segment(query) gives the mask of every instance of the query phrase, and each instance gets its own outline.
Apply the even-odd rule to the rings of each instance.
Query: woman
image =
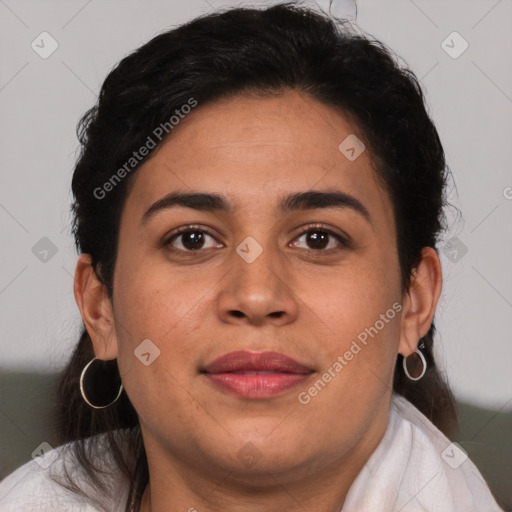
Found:
[[[446,165],[438,134],[427,114],[419,84],[410,70],[400,68],[384,45],[357,34],[348,26],[306,9],[282,5],[260,10],[234,9],[205,16],[160,35],[121,61],[105,80],[98,104],[83,117],[79,137],[83,148],[73,175],[74,234],[79,251],[74,290],[85,328],[59,386],[61,437],[64,445],[14,472],[0,484],[1,510],[236,511],[313,510],[318,512],[359,511],[500,511],[476,467],[443,435],[456,425],[454,400],[433,359],[434,315],[443,282],[435,245],[442,227]]]

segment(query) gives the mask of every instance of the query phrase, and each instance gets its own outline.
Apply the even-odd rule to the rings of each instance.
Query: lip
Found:
[[[244,351],[236,351],[224,355],[216,359],[203,368],[201,372],[214,387],[223,391],[242,397],[255,399],[275,396],[301,384],[315,371],[281,353],[271,351],[259,353]]]

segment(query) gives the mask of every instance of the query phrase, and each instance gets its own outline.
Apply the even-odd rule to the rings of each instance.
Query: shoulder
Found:
[[[85,503],[81,502],[79,497],[53,479],[53,471],[63,452],[63,446],[44,454],[18,468],[0,483],[0,509],[4,512],[19,512],[32,511],[43,512],[58,511],[88,512],[95,509],[87,507]]]
[[[83,472],[73,459],[72,454],[74,443],[69,443],[54,449],[50,450],[21,466],[0,482],[0,511],[8,512],[98,512],[106,505],[108,510],[113,512],[124,510],[119,494],[126,494],[128,490],[126,485],[120,484],[117,489],[115,498],[109,504],[97,499],[97,493],[88,483]],[[73,482],[86,493],[74,492],[65,479],[67,475],[72,476]],[[117,482],[123,481],[113,475]]]
[[[349,512],[428,512],[481,512],[501,512],[482,476],[463,450],[453,443],[411,403],[401,396],[394,394],[391,402],[388,425],[385,434],[353,483],[347,495],[343,510]]]
[[[425,416],[411,403],[399,395],[393,395],[390,419],[394,416],[395,440],[408,447],[408,458],[401,485],[401,490],[404,500],[410,500],[413,495],[417,505],[423,501],[431,506],[436,502],[438,507],[442,503],[446,510],[451,510],[449,503],[457,510],[477,510],[500,511],[484,479],[465,451],[457,444],[452,442]],[[418,491],[425,485],[423,492]]]

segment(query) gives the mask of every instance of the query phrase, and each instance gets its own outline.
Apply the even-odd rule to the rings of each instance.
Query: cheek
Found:
[[[298,295],[317,320],[317,325],[325,330],[328,337],[342,343],[357,337],[357,335],[373,325],[380,320],[381,315],[385,315],[386,331],[394,326],[395,334],[399,323],[395,321],[396,315],[393,305],[401,300],[400,287],[398,271],[392,271],[393,266],[377,262],[367,262],[360,260],[351,265],[338,270],[328,269],[313,272],[309,274],[303,273],[296,282]]]
[[[398,263],[382,254],[371,259],[357,259],[352,265],[337,272],[330,271],[316,276],[316,280],[311,276],[303,280],[302,292],[307,306],[314,314],[310,315],[321,336],[316,336],[326,354],[323,370],[337,377],[324,376],[329,382],[329,389],[318,402],[328,401],[336,410],[335,414],[342,413],[337,408],[346,406],[346,400],[350,401],[356,397],[362,403],[352,405],[357,409],[364,404],[371,409],[392,386],[392,377],[399,342],[401,299]]]
[[[173,330],[183,330],[183,326],[190,324],[191,319],[195,317],[197,308],[210,298],[208,292],[214,284],[208,281],[209,276],[193,277],[188,276],[185,272],[170,271],[169,267],[164,264],[157,263],[150,265],[132,265],[132,270],[121,266],[117,275],[117,295],[115,303],[115,316],[121,325],[121,337],[127,337],[131,344],[141,341],[146,338],[154,339],[156,343],[162,343],[166,341]]]
[[[125,265],[120,265],[116,275],[114,305],[114,313],[118,346],[118,357],[119,367],[129,396],[136,405],[138,395],[158,393],[165,389],[171,394],[176,387],[173,378],[182,381],[184,372],[191,371],[190,363],[192,351],[198,347],[192,343],[192,337],[199,327],[202,316],[198,313],[210,297],[205,293],[211,286],[195,282],[183,283],[183,273],[180,277],[155,265],[150,268],[144,268],[140,265],[134,265],[130,268]]]
[[[316,304],[315,316],[322,318],[318,323],[325,335],[316,337],[325,356],[318,380],[308,389],[304,389],[303,400],[311,400],[311,412],[327,421],[340,422],[342,432],[350,432],[354,423],[365,422],[373,412],[379,410],[392,388],[393,372],[397,353],[400,330],[400,295],[382,281],[382,287],[375,285],[375,280],[360,274],[344,281],[337,290],[310,296],[311,304]]]
[[[190,394],[185,391],[191,375],[195,369],[193,356],[197,346],[192,339],[198,328],[196,315],[198,298],[201,294],[197,286],[181,286],[165,273],[140,271],[129,274],[131,278],[122,280],[120,275],[115,312],[116,328],[118,343],[118,364],[125,389],[142,421],[146,422],[164,411],[172,410],[175,420],[179,421],[179,412],[195,406]],[[205,290],[201,286],[203,295]]]

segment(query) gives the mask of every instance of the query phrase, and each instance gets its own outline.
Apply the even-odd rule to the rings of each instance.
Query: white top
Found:
[[[431,422],[403,397],[395,394],[392,400],[387,430],[382,440],[351,486],[341,512],[501,512],[481,474],[462,449],[448,440]],[[79,484],[89,490],[87,499],[79,496],[61,486],[50,478],[50,470],[54,471],[61,466],[56,463],[62,454],[67,458],[62,446],[21,466],[0,483],[0,512],[99,512],[102,507],[90,497],[95,495],[94,490],[87,486],[83,478],[75,477]],[[124,512],[128,493],[128,485],[125,479],[113,475],[108,488],[113,490],[104,503],[105,510],[109,512]],[[81,469],[74,467],[77,476]]]

